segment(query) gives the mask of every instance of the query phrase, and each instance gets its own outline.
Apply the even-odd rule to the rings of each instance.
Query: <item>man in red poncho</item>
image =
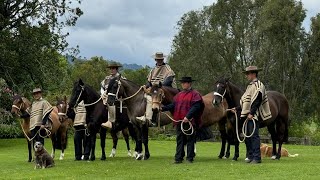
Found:
[[[180,80],[183,90],[177,94],[174,98],[174,102],[173,103],[163,107],[161,111],[169,111],[173,112],[174,120],[182,120],[179,122],[173,122],[176,129],[177,137],[176,139],[177,143],[175,158],[175,162],[173,162],[177,164],[181,164],[185,155],[184,148],[185,143],[187,146],[187,162],[192,163],[194,159],[195,155],[194,150],[194,145],[196,141],[196,136],[194,131],[191,135],[185,135],[181,129],[181,123],[184,123],[184,129],[189,129],[188,121],[189,123],[190,121],[194,129],[197,129],[201,124],[201,116],[204,108],[204,104],[200,93],[195,90],[191,87],[193,81],[191,77],[182,77],[182,79]],[[188,131],[187,134],[190,134],[190,131]]]

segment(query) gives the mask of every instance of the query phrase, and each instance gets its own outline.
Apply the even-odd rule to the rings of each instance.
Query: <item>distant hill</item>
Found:
[[[134,64],[125,64],[127,63],[123,64],[122,63],[123,69],[131,69],[134,70],[141,69],[144,67],[142,65]]]

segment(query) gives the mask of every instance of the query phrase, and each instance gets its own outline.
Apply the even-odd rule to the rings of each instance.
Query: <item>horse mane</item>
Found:
[[[22,101],[26,104],[27,107],[30,107],[31,106],[31,102],[26,98],[25,97],[21,97]]]

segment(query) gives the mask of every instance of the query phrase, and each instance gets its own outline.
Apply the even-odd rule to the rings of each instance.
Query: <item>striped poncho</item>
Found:
[[[30,125],[30,130],[33,130],[36,126],[40,126],[42,125],[42,121],[45,116],[53,110],[53,108],[51,104],[46,100],[42,98],[38,100],[35,100],[32,104],[31,108]]]
[[[257,120],[260,118],[259,117],[263,120],[267,120],[271,118],[272,117],[270,109],[267,95],[264,84],[258,80],[255,80],[248,85],[246,90],[240,100],[240,104],[242,109],[241,113],[241,117],[247,117],[250,112],[251,106],[257,97],[259,93],[259,91],[262,95],[262,102],[258,109],[254,115],[253,119]]]
[[[73,126],[85,125],[86,123],[86,109],[84,105],[84,101],[81,101],[75,109],[75,115],[76,113]]]

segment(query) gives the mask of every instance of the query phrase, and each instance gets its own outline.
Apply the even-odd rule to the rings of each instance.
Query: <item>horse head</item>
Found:
[[[149,95],[151,95],[152,99],[152,111],[155,112],[159,112],[160,108],[164,98],[165,98],[164,91],[162,88],[162,86],[161,82],[158,84],[153,84],[150,88]]]
[[[13,97],[13,102],[11,112],[13,114],[15,114],[19,116],[21,115],[30,107],[31,103],[25,98],[21,96],[17,95]]]
[[[109,81],[107,92],[108,92],[108,98],[107,103],[111,106],[113,106],[116,100],[118,100],[120,94],[121,97],[124,93],[123,87],[121,85],[121,75],[118,76],[113,78]]]
[[[216,91],[215,89],[214,94],[215,95],[213,101],[213,105],[218,106],[222,103],[223,99],[224,98],[228,98],[225,96],[229,96],[230,92],[229,86],[229,82],[230,78],[225,78],[223,77],[221,78],[215,83],[216,87]]]
[[[74,115],[70,115],[70,112],[72,113],[73,112],[74,114],[74,111],[73,110],[69,110],[70,111],[69,113],[68,111],[68,106],[69,106],[67,102],[67,97],[65,96],[62,98],[58,98],[60,97],[56,96],[57,103],[56,104],[56,108],[57,108],[60,121],[62,121],[68,118],[69,116],[71,119],[75,119],[71,117]]]
[[[74,82],[73,91],[72,89],[71,97],[69,103],[69,108],[75,108],[78,104],[79,103],[83,100],[84,100],[85,96],[84,94],[85,86],[84,82],[80,79],[78,81]]]

